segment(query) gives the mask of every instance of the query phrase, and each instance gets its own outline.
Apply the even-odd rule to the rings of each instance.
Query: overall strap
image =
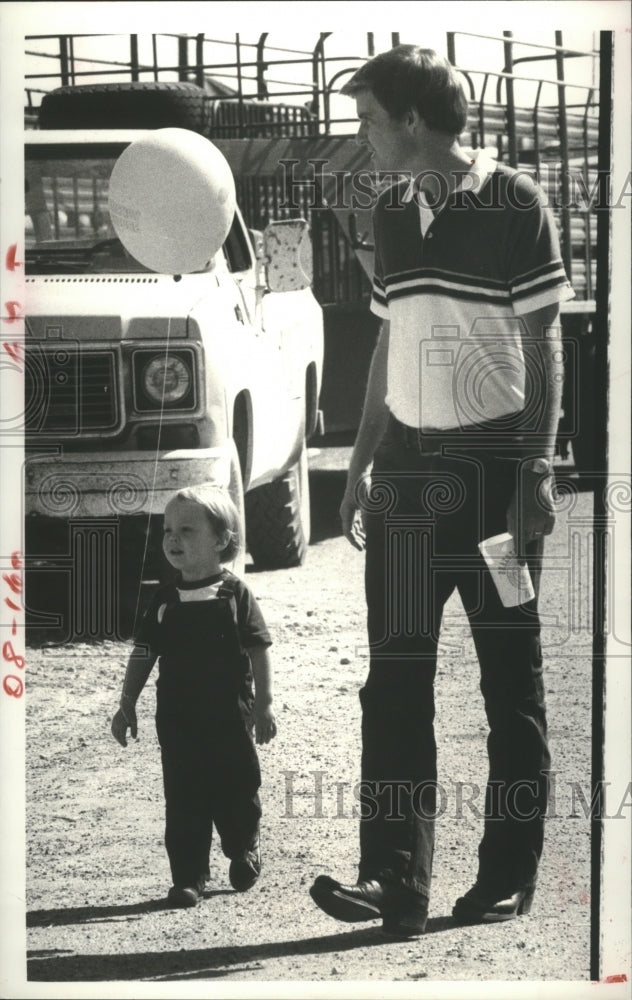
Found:
[[[180,599],[178,594],[176,585],[174,582],[170,582],[164,589],[163,593],[161,595],[162,599],[161,604],[165,606],[165,611],[170,610],[180,605]]]
[[[223,580],[217,592],[217,599],[230,600],[231,609],[238,635],[239,637],[239,627],[237,609],[237,602],[236,591],[238,583],[237,579],[230,579]]]

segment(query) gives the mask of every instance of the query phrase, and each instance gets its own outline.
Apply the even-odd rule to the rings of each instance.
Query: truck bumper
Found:
[[[231,449],[228,441],[224,447],[151,453],[139,452],[88,454],[35,455],[28,457],[25,463],[24,497],[26,514],[38,514],[50,517],[105,517],[163,513],[166,505],[176,490],[211,480],[227,487],[230,480]]]

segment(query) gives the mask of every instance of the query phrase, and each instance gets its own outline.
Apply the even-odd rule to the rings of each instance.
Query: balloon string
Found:
[[[167,361],[170,344],[170,339],[171,317],[167,317],[167,332],[165,354],[165,362],[159,419],[159,431],[155,454],[152,486],[150,491],[149,506],[149,510],[147,518],[147,527],[142,558],[141,569],[141,577],[138,588],[134,618],[134,625],[136,625],[136,621],[140,604],[140,596],[145,564],[149,542],[153,504],[158,465],[158,456],[162,430],[164,409],[164,404],[167,374]]]

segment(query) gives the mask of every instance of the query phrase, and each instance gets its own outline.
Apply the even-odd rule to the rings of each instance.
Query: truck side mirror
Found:
[[[265,256],[263,241],[263,233],[262,231],[249,228],[248,231],[255,254],[256,259],[259,260]]]
[[[263,234],[264,254],[267,260],[267,272],[268,286],[271,291],[281,292],[301,290],[311,286],[313,274],[312,250],[308,224],[303,218],[272,222],[266,228]]]
[[[258,299],[268,291],[266,268],[267,260],[264,245],[264,239],[262,231],[249,228],[248,231],[255,256],[255,280],[257,291]]]

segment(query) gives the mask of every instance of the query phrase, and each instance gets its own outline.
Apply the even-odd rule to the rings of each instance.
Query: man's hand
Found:
[[[277,730],[275,715],[271,705],[258,705],[255,697],[255,703],[253,712],[254,718],[255,737],[257,744],[266,744],[276,736]]]
[[[513,536],[519,563],[526,564],[526,545],[539,537],[550,534],[553,530],[555,521],[554,477],[550,474],[544,476],[522,469],[519,473],[518,485],[507,512],[507,530]]]
[[[129,727],[131,738],[137,739],[137,720],[135,707],[126,704],[124,711],[122,706],[116,713],[112,721],[111,728],[112,734],[122,747],[127,747],[127,731]]]
[[[343,536],[359,551],[363,551],[365,547],[365,532],[362,511],[358,504],[358,501],[354,493],[347,490],[344,495],[341,504],[339,512],[342,523]]]

